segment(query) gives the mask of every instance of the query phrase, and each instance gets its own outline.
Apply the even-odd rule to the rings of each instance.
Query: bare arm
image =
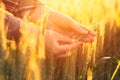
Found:
[[[54,56],[58,58],[59,57],[66,57],[71,55],[67,55],[66,52],[69,50],[75,49],[82,45],[84,43],[80,41],[75,41],[75,40],[68,38],[70,37],[63,36],[63,35],[58,33],[51,30],[46,30],[45,35],[45,43],[46,57],[50,57],[51,51],[53,51],[51,52],[55,55]],[[6,26],[5,28],[7,29],[7,33],[8,39],[13,39],[18,42],[20,37],[21,36],[23,35],[20,30],[23,26],[24,28],[24,30],[28,32],[31,32],[33,35],[34,33],[39,36],[36,37],[39,37],[40,33],[36,33],[40,30],[36,28],[35,27],[28,24],[29,23],[24,22],[20,19],[13,16],[7,15],[5,17],[5,22]],[[64,45],[61,45],[61,43],[64,43]]]
[[[41,5],[43,6],[38,7],[31,11],[31,13],[27,16],[30,16],[30,21],[34,22],[38,22],[41,18],[42,15],[47,14],[48,16],[48,18],[46,24],[47,29],[49,29],[57,32],[71,38],[76,38],[76,39],[81,36],[81,37],[87,34],[88,35],[81,40],[81,41],[85,42],[89,42],[93,41],[95,36],[95,32],[89,29],[85,26],[82,25],[78,23],[70,17],[67,15],[61,12],[54,10],[50,8],[45,5]]]

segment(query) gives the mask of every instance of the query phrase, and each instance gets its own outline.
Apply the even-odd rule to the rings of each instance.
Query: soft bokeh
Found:
[[[97,34],[96,38],[94,42],[85,44],[77,50],[69,51],[70,55],[72,53],[74,54],[64,59],[59,59],[55,60],[52,56],[49,60],[45,58],[44,41],[44,32],[37,37],[36,33],[30,33],[32,32],[22,30],[22,34],[24,35],[21,39],[20,43],[16,45],[14,41],[10,40],[7,40],[6,37],[4,29],[4,18],[3,20],[4,15],[4,7],[2,3],[0,3],[0,8],[2,8],[3,10],[0,9],[0,80],[87,80],[119,80],[120,78],[119,64],[120,60],[120,29],[120,0],[39,0],[44,2],[44,4],[54,9],[62,12],[68,15],[81,24],[85,25],[85,26],[90,28],[91,30],[95,30]],[[44,21],[44,19],[42,24],[39,24],[42,26],[41,29],[45,29]],[[39,26],[38,24],[34,24],[28,23],[32,26],[36,25]]]

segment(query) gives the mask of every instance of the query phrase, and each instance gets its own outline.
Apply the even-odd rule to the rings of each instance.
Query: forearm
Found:
[[[10,39],[17,41],[19,41],[20,38],[22,34],[21,28],[22,29],[26,32],[35,33],[38,31],[37,28],[36,28],[25,22],[20,19],[13,16],[7,15],[5,17],[5,27],[7,35],[7,38]]]

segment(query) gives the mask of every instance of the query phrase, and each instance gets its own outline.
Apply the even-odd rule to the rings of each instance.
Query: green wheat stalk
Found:
[[[113,80],[120,66],[120,61],[118,61],[118,64],[111,78],[111,80]]]

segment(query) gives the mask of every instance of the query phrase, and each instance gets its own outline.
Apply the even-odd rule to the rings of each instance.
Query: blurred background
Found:
[[[25,35],[23,39],[21,40],[21,44],[18,46],[15,45],[14,41],[7,41],[5,37],[3,29],[4,25],[4,21],[2,17],[5,13],[1,12],[0,17],[0,27],[1,25],[0,34],[0,80],[120,80],[120,0],[43,0],[44,3],[50,7],[54,9],[62,12],[68,15],[81,24],[82,24],[88,27],[93,30],[95,27],[95,30],[97,34],[97,36],[94,42],[85,44],[77,50],[73,51],[70,52],[74,54],[69,57],[62,59],[57,59],[57,60],[52,57],[50,59],[46,59],[42,56],[44,55],[36,54],[37,53],[44,53],[44,44],[41,44],[42,42],[45,43],[43,39],[44,35],[40,35],[40,42],[38,48],[42,46],[42,48],[38,50],[33,47],[35,47],[37,43],[35,41],[29,40],[29,37],[26,41],[26,36],[30,35],[31,33]],[[33,38],[36,36],[32,35],[31,37]],[[2,3],[0,6],[3,7]],[[8,46],[9,44],[13,46]]]
[[[88,75],[86,76],[92,75],[92,79],[94,80],[119,80],[120,78],[120,70],[119,66],[120,52],[120,42],[119,44],[120,38],[120,1],[118,0],[56,0],[58,1],[51,0],[47,0],[46,3],[46,4],[54,9],[61,11],[64,13],[68,14],[70,16],[81,24],[85,25],[90,28],[92,29],[96,26],[97,37],[95,41],[96,42],[90,43],[92,44],[87,44],[82,47],[78,53],[77,51],[77,56],[74,62],[76,62],[76,66],[73,66],[76,68],[70,68],[68,71],[69,76],[73,77],[73,73],[76,78],[70,79],[67,80],[85,80],[85,76]],[[73,58],[72,61],[69,61],[69,67],[75,64],[73,64],[72,65]],[[73,71],[71,76],[70,73],[71,69],[77,70],[75,72]],[[90,68],[92,72],[90,72],[89,68]],[[92,80],[91,79],[87,79],[90,80]],[[114,79],[113,78],[114,76]]]

